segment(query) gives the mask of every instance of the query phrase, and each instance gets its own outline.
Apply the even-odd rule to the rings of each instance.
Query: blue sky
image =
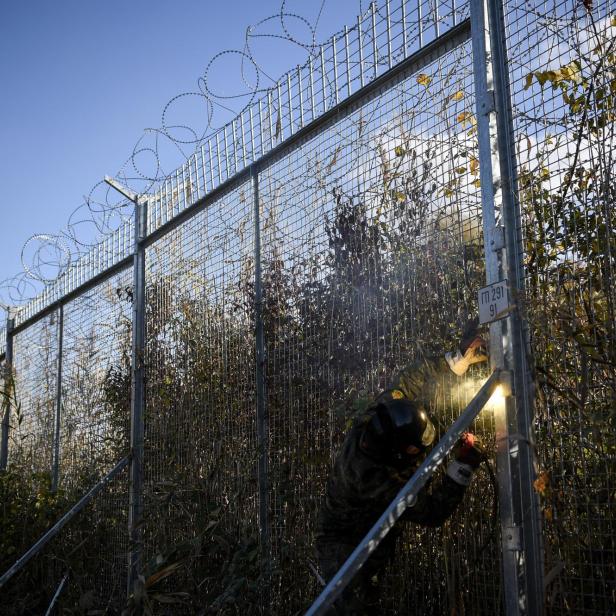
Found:
[[[0,5],[0,79],[2,85],[0,147],[0,281],[21,271],[20,254],[24,242],[35,233],[55,233],[64,227],[72,211],[83,202],[83,196],[106,174],[114,175],[123,164],[146,127],[160,127],[163,107],[175,94],[195,90],[212,56],[226,49],[243,49],[246,27],[280,11],[280,0],[210,2],[195,0],[128,0],[79,0],[4,0]],[[275,78],[303,60],[306,54],[301,48],[274,38],[255,38],[254,52],[262,68]],[[323,40],[346,24],[353,24],[361,3],[357,0],[326,0],[317,31],[318,40]],[[237,56],[224,56],[211,70],[210,85],[221,93],[236,93],[242,86]],[[314,23],[322,0],[292,0],[285,3],[286,12],[299,13]],[[178,105],[172,121],[193,123],[202,108]],[[292,35],[306,39],[308,30],[292,17],[286,21]],[[259,33],[282,34],[282,29],[277,19],[260,26]]]

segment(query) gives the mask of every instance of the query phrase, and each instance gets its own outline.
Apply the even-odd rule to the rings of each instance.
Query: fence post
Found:
[[[509,284],[512,306],[507,322],[508,340],[508,349],[513,377],[513,389],[517,422],[515,426],[517,441],[510,446],[517,447],[517,461],[519,477],[518,514],[524,551],[525,579],[527,598],[527,614],[544,614],[544,559],[541,514],[539,499],[534,486],[536,475],[536,447],[533,428],[534,412],[534,385],[528,323],[526,315],[524,268],[524,245],[522,231],[522,217],[517,180],[511,93],[510,89],[504,13],[502,0],[487,0],[489,27],[492,53],[495,87],[495,102],[502,192],[503,196],[503,216],[505,235],[506,261],[503,265]]]
[[[135,592],[141,574],[142,564],[141,560],[143,537],[142,521],[143,515],[143,460],[144,438],[144,363],[145,341],[145,247],[143,242],[147,233],[147,203],[135,196],[134,234],[133,288],[131,371],[131,398],[130,443],[131,452],[129,494],[129,549],[128,596]]]
[[[258,454],[259,510],[259,522],[262,560],[268,583],[265,592],[265,608],[269,609],[269,576],[271,569],[268,496],[268,421],[265,392],[265,356],[262,285],[260,219],[260,201],[259,196],[258,167],[253,163],[251,175],[253,186],[254,210],[254,234],[255,270],[255,332],[256,354],[256,403]]]
[[[63,304],[60,304],[58,311],[57,336],[57,368],[56,391],[56,399],[54,425],[52,455],[52,466],[51,491],[56,492],[58,487],[59,477],[60,430],[61,422],[62,388],[62,372],[63,350],[63,335],[64,317]]]
[[[506,616],[522,615],[537,616],[543,612],[542,557],[536,528],[530,527],[527,518],[538,519],[537,502],[528,497],[533,490],[532,476],[521,455],[523,448],[530,452],[531,391],[523,338],[523,323],[517,307],[521,280],[521,245],[511,170],[514,163],[514,151],[508,138],[510,134],[510,115],[507,119],[509,89],[502,87],[507,78],[506,67],[498,38],[499,24],[493,20],[496,0],[471,0],[471,20],[484,239],[487,285],[507,279],[511,308],[505,320],[490,323],[490,356],[493,369],[502,368],[513,374],[511,386],[502,409],[495,413],[497,466],[501,531],[503,596]]]
[[[14,385],[12,380],[13,376],[13,333],[14,321],[10,315],[10,309],[7,309],[7,315],[5,335],[6,334],[4,376],[4,386],[5,390],[2,403],[3,412],[1,433],[0,440],[0,471],[6,470],[8,462],[10,419],[11,404],[10,397],[13,392]]]

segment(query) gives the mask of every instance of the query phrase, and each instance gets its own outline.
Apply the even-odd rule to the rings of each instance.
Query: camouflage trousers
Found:
[[[377,578],[393,555],[397,533],[389,533],[369,558],[348,585],[331,609],[327,612],[327,616],[376,616],[381,614],[380,605],[380,598],[381,586]],[[361,538],[357,540],[338,536],[321,535],[317,537],[316,546],[319,565],[322,575],[326,582],[330,581],[357,546]]]

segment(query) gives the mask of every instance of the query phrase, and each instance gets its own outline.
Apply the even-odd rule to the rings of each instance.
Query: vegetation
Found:
[[[526,227],[528,287],[528,309],[537,375],[537,427],[541,472],[535,487],[543,497],[547,556],[549,605],[555,613],[607,612],[613,604],[616,544],[613,533],[615,492],[609,488],[616,452],[616,311],[614,277],[616,270],[616,192],[614,156],[616,149],[616,47],[611,28],[616,27],[616,17],[599,20],[588,14],[581,41],[571,59],[560,67],[529,73],[525,86],[554,101],[559,115],[536,148],[535,160],[521,168],[520,192]]]

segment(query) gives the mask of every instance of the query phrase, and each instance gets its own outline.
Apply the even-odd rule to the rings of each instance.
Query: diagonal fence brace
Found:
[[[39,553],[46,544],[59,533],[62,528],[76,515],[118,474],[127,466],[130,460],[130,455],[121,460],[65,514],[25,553],[0,577],[0,589],[15,574],[20,571],[31,558]]]
[[[468,405],[433,449],[418,469],[400,491],[333,578],[329,582],[304,616],[315,616],[323,614],[334,602],[408,507],[413,504],[418,494],[460,437],[484,407],[496,389],[504,380],[507,371],[496,368]]]

